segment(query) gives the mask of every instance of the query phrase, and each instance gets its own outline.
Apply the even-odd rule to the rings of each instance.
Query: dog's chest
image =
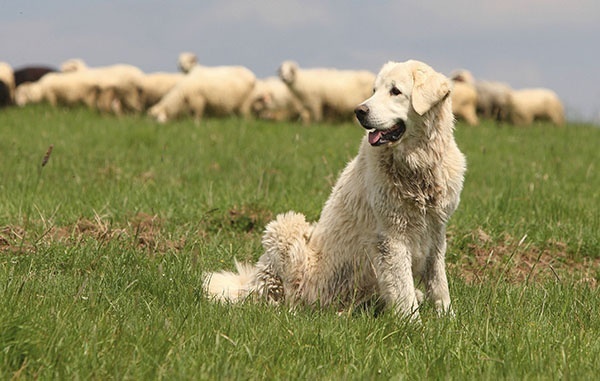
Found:
[[[439,202],[443,195],[444,189],[434,168],[425,168],[417,170],[392,160],[379,162],[373,173],[373,183],[377,185],[373,187],[373,193],[370,198],[374,206],[381,210],[385,209],[395,215],[399,209],[403,210],[402,214],[413,211],[418,215],[422,215],[437,209]]]

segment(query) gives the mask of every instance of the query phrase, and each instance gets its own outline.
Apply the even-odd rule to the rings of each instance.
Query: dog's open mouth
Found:
[[[369,143],[373,146],[379,146],[385,144],[392,143],[399,140],[400,138],[406,130],[406,126],[404,121],[400,120],[391,128],[387,130],[382,131],[378,130],[374,130],[370,131],[368,135],[368,139]]]

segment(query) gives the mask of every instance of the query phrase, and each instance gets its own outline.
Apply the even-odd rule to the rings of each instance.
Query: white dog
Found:
[[[356,108],[355,113],[360,123],[368,132],[361,145],[358,154],[346,167],[336,183],[317,223],[309,224],[301,214],[290,212],[280,215],[267,226],[263,238],[264,253],[255,266],[236,263],[238,273],[226,272],[207,274],[204,280],[205,291],[218,300],[237,301],[253,295],[275,302],[298,303],[346,308],[380,296],[398,315],[419,320],[418,306],[421,293],[416,287],[422,285],[440,313],[452,313],[445,267],[446,237],[446,223],[458,205],[466,167],[465,158],[456,145],[453,135],[454,120],[452,112],[449,80],[424,63],[411,60],[403,63],[389,62],[384,65],[375,80],[373,95]]]

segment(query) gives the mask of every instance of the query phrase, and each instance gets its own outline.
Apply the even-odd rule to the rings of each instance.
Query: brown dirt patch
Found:
[[[224,212],[220,210],[216,209],[208,212],[202,222],[202,227],[204,235],[224,230],[227,230],[239,233],[256,233],[262,230],[267,223],[274,218],[271,211],[252,205],[245,205],[241,207],[234,207]]]
[[[0,252],[20,253],[33,252],[36,250],[27,240],[25,229],[19,226],[4,226],[0,228]]]
[[[527,242],[527,235],[518,239],[506,234],[499,239],[493,239],[483,230],[479,229],[472,233],[472,242],[467,245],[467,249],[454,263],[449,263],[448,267],[469,283],[478,283],[501,279],[510,283],[529,283],[555,281],[559,282],[568,281],[586,284],[596,288],[600,277],[600,258],[592,258],[577,259],[569,254],[567,245],[562,242],[553,241],[547,242],[542,248]]]
[[[493,238],[482,229],[478,229],[469,236],[459,255],[448,259],[448,267],[450,271],[469,283],[477,283],[502,280],[511,283],[575,282],[597,287],[600,280],[600,258],[574,259],[565,243],[556,241],[548,242],[542,247],[529,243],[526,236],[518,239],[507,234]],[[60,243],[68,245],[77,245],[86,240],[107,241],[114,241],[153,253],[165,253],[171,251],[181,251],[184,247],[188,236],[173,237],[164,230],[164,222],[159,216],[145,213],[137,213],[128,218],[126,223],[117,226],[108,219],[96,215],[93,219],[81,218],[71,225],[63,226],[52,226],[39,236],[34,236],[18,225],[8,225],[0,227],[0,253],[22,254],[35,253],[40,244],[49,245]],[[207,214],[207,218],[199,222],[197,234],[192,239],[209,236],[216,231],[224,230],[245,234],[258,234],[273,217],[272,212],[254,206],[243,206],[224,211],[213,211]]]
[[[115,226],[110,220],[96,215],[93,220],[86,218],[80,218],[73,224],[65,226],[53,226],[46,230],[41,236],[35,237],[26,236],[24,227],[13,225],[0,227],[0,252],[24,253],[36,251],[36,247],[41,243],[49,245],[56,243],[60,243],[68,245],[76,245],[85,240],[108,241],[119,241],[123,243],[148,250],[149,252],[162,253],[172,250],[179,250],[183,248],[185,242],[184,238],[172,239],[168,237],[162,229],[162,220],[156,215],[151,215],[143,213],[137,213],[129,218],[125,226]]]

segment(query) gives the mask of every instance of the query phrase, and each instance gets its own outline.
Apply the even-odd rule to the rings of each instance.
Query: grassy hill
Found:
[[[597,283],[600,278],[600,175],[598,165],[600,129],[587,125],[569,125],[563,129],[541,124],[526,128],[488,123],[476,128],[457,124],[456,140],[468,159],[468,171],[461,203],[449,226],[448,260],[451,294],[457,315],[456,319],[438,319],[431,308],[424,306],[422,326],[407,325],[387,312],[375,318],[370,310],[339,316],[333,311],[295,311],[261,305],[218,306],[202,298],[200,279],[202,271],[232,267],[234,258],[251,262],[261,255],[260,237],[264,225],[278,213],[296,209],[315,221],[342,167],[354,156],[364,131],[355,124],[309,126],[236,119],[181,120],[163,126],[141,116],[112,117],[81,109],[55,109],[44,105],[0,111],[0,174],[0,374],[1,378],[236,379],[385,379],[594,378],[600,356]]]

